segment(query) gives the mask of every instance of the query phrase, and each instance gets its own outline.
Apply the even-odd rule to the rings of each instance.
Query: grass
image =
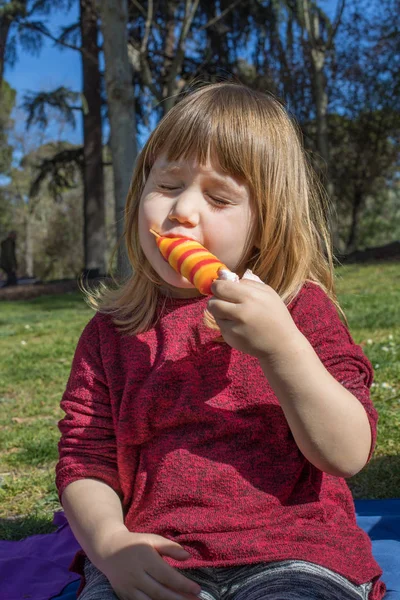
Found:
[[[400,264],[392,263],[368,265],[350,265],[337,270],[339,299],[348,319],[351,332],[356,342],[360,344],[374,367],[375,375],[373,386],[371,390],[373,400],[379,414],[378,435],[377,444],[373,458],[363,470],[348,482],[355,498],[381,498],[400,497]]]
[[[62,416],[59,404],[69,373],[73,355],[79,335],[93,313],[86,305],[78,292],[58,296],[45,296],[28,301],[0,303],[0,539],[19,539],[31,534],[51,532],[53,512],[60,508],[54,483],[54,467],[57,459],[58,421]],[[337,269],[339,300],[346,313],[353,337],[363,348],[375,368],[375,382],[371,392],[380,416],[378,441],[374,457],[365,469],[349,481],[355,498],[380,498],[400,496],[400,269],[397,263],[364,266],[352,265]]]

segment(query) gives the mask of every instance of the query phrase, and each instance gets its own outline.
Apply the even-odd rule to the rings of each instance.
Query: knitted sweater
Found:
[[[204,326],[202,318],[207,298],[169,299],[160,311],[161,317],[149,331],[131,337],[118,332],[109,316],[96,314],[83,331],[77,347],[69,380],[61,404],[66,415],[59,425],[61,433],[56,480],[60,496],[67,485],[78,479],[95,477],[110,485],[122,498],[126,526],[132,531],[157,534],[180,543],[192,556],[184,563],[165,557],[169,564],[181,568],[229,566],[292,559],[314,562],[340,573],[356,584],[374,580],[371,600],[382,599],[385,588],[380,578],[381,569],[372,557],[370,539],[356,524],[353,499],[345,480],[322,472],[311,464],[298,449],[278,401],[256,358],[237,351],[225,343],[215,343],[215,332]],[[375,444],[377,415],[369,396],[372,373],[370,364],[339,318],[333,304],[318,286],[307,282],[288,308],[300,331],[306,336],[330,373],[359,399],[367,412]],[[77,560],[74,568],[80,573],[82,564]]]

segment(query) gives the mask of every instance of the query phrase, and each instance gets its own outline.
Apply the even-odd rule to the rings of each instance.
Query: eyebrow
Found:
[[[170,165],[160,166],[156,167],[156,172],[160,174],[177,174],[182,173],[183,169],[180,165],[168,164]]]

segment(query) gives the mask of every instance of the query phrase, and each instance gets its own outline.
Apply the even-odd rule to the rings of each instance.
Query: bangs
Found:
[[[146,150],[145,168],[148,173],[157,158],[161,155],[165,155],[168,161],[175,162],[181,160],[195,159],[202,166],[209,160],[217,163],[222,170],[237,178],[250,182],[254,179],[254,158],[260,156],[260,147],[265,145],[266,139],[262,140],[263,124],[265,128],[265,114],[259,101],[257,92],[232,84],[223,84],[212,88],[208,86],[189,95],[181,101],[166,115],[150,138]]]

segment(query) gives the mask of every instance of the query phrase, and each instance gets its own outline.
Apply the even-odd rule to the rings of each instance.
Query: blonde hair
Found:
[[[193,158],[203,165],[209,157],[216,160],[223,171],[247,183],[256,209],[256,225],[248,247],[253,246],[253,250],[237,271],[241,272],[249,268],[276,291],[287,305],[294,298],[306,280],[310,280],[321,286],[338,306],[334,290],[333,261],[326,216],[325,196],[317,183],[303,148],[299,128],[276,98],[239,84],[218,83],[205,85],[189,93],[167,113],[150,136],[137,160],[126,203],[124,237],[133,274],[127,281],[112,289],[105,286],[88,293],[88,302],[97,310],[113,315],[113,321],[120,330],[135,334],[146,330],[154,324],[157,312],[157,304],[161,297],[160,287],[165,284],[148,262],[139,242],[138,223],[139,202],[147,179],[155,161],[162,153],[170,161]]]

